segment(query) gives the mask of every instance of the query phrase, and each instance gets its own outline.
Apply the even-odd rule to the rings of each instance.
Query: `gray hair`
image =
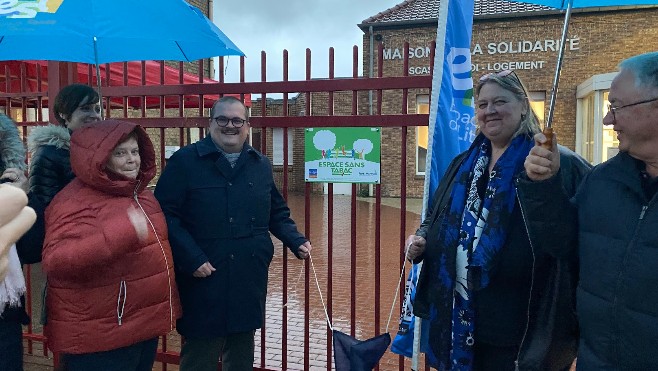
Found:
[[[658,52],[651,52],[634,56],[622,61],[619,65],[620,70],[627,70],[633,74],[635,78],[635,86],[639,88],[658,89]]]
[[[497,84],[504,89],[512,93],[519,101],[523,102],[527,110],[527,114],[522,116],[522,119],[519,127],[512,137],[514,138],[520,135],[526,135],[531,137],[540,132],[539,118],[537,116],[531,108],[527,89],[523,83],[515,72],[512,72],[502,77],[497,73],[491,73],[483,76],[476,86],[474,92],[476,97],[479,96],[481,90],[484,85],[488,83],[493,83]]]

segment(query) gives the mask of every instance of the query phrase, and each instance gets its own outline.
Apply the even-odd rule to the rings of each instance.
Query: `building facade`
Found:
[[[604,127],[601,122],[607,111],[607,94],[619,62],[633,55],[658,50],[658,7],[654,6],[632,7],[586,8],[574,10],[569,27],[553,122],[560,143],[576,151],[593,163],[600,163],[617,153],[616,135],[611,127]],[[475,6],[471,49],[472,73],[474,81],[484,74],[512,68],[527,85],[535,111],[542,120],[547,116],[561,35],[564,22],[564,13],[546,7],[500,0],[475,0]],[[366,76],[371,70],[375,77],[378,70],[376,54],[379,46],[383,48],[382,76],[402,76],[403,51],[404,43],[409,42],[409,75],[430,74],[430,44],[436,37],[439,0],[408,0],[363,21],[359,26],[363,32],[363,71]],[[419,127],[408,136],[407,186],[406,193],[408,197],[422,197],[427,143],[427,127]],[[400,145],[391,145],[382,161],[382,189],[384,196],[396,197],[406,190],[399,190]],[[429,96],[427,91],[409,92],[408,112],[429,113]],[[382,147],[395,139],[395,129],[383,129]],[[398,113],[398,107],[388,107],[384,101],[384,113]],[[374,61],[371,68],[371,54]]]

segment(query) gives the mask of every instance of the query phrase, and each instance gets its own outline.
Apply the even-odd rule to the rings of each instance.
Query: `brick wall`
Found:
[[[574,13],[571,20],[568,37],[578,39],[578,50],[566,50],[564,58],[553,125],[562,144],[574,150],[576,141],[576,87],[593,75],[615,72],[620,61],[633,55],[658,50],[658,9],[635,10],[588,13]],[[474,80],[488,71],[486,66],[497,67],[496,63],[508,62],[544,61],[542,68],[524,70],[516,69],[517,73],[532,92],[545,92],[545,107],[547,116],[552,84],[557,60],[557,52],[538,52],[511,54],[489,54],[486,48],[487,43],[509,41],[516,43],[525,40],[535,41],[549,39],[559,40],[563,25],[563,15],[537,17],[479,20],[474,21],[472,47],[480,43],[484,52],[472,55],[472,63],[479,66],[478,71],[473,71]],[[400,129],[384,129],[382,135],[382,171],[382,192],[384,196],[400,197]],[[384,29],[374,29],[374,35],[381,35],[381,41],[375,43],[374,77],[378,70],[376,49],[379,42],[386,49],[402,49],[405,41],[413,48],[429,46],[436,36],[436,25],[416,26],[412,28]],[[416,132],[412,127],[408,129],[407,173],[407,186],[406,193],[408,197],[422,197],[424,177],[415,174]],[[383,96],[382,113],[401,113],[401,92],[389,92]],[[403,76],[403,59],[385,59],[383,63],[383,76]],[[363,39],[363,72],[367,77],[369,66],[369,34],[365,33]],[[429,57],[409,58],[409,67],[421,72],[423,67],[429,67]],[[408,113],[414,113],[416,94],[428,93],[421,91],[409,92]],[[361,108],[367,109],[367,93],[360,100]],[[376,93],[373,97],[376,108]]]

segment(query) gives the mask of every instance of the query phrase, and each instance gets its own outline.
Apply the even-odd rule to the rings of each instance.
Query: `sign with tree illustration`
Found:
[[[381,128],[360,127],[352,128],[306,128],[305,133],[305,181],[310,182],[353,183],[380,183],[381,168],[380,164],[381,154]]]

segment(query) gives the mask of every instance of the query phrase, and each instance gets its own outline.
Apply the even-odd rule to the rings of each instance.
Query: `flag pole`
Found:
[[[433,125],[437,119],[440,93],[441,89],[444,65],[445,51],[445,43],[450,0],[446,1],[440,1],[438,15],[438,20],[433,72],[432,93],[430,101],[430,110],[428,128],[428,138],[434,138],[435,125]],[[433,151],[433,140],[428,140],[423,198],[421,216],[424,219],[430,198],[430,173],[432,165]],[[412,352],[412,363],[411,367],[413,371],[419,370],[420,345],[421,335],[422,319],[415,316],[414,336]],[[418,267],[418,278],[422,269],[422,263]]]

